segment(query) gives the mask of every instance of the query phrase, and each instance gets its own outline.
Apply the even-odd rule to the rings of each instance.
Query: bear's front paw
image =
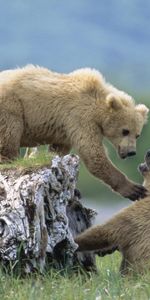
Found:
[[[129,186],[124,189],[123,193],[120,193],[126,198],[128,198],[133,201],[138,200],[147,196],[147,191],[145,187],[141,185],[130,183]]]

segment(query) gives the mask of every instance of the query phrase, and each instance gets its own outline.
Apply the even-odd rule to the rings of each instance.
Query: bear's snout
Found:
[[[118,153],[121,159],[126,159],[124,158],[130,157],[136,155],[136,148],[134,147],[125,147],[121,145],[119,145],[118,148]]]
[[[130,152],[129,151],[127,155],[128,157],[136,155],[136,151],[131,151]]]
[[[141,163],[138,167],[139,172],[142,174],[143,174],[149,171],[147,166],[146,163]]]

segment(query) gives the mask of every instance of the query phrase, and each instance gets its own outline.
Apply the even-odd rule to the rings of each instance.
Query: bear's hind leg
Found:
[[[16,116],[16,115],[6,112],[2,112],[1,110],[0,117],[0,163],[11,161],[19,155],[19,150],[21,137],[23,132],[23,121]]]
[[[128,275],[136,273],[142,273],[144,269],[144,260],[138,260],[134,261],[129,258],[123,257],[120,268],[120,271],[121,275],[125,276]]]
[[[69,154],[70,150],[71,150],[71,146],[69,145],[57,144],[53,144],[48,146],[48,151],[51,152],[55,152],[59,154],[61,156],[63,156]]]
[[[122,260],[120,267],[120,272],[122,276],[124,276],[128,274],[131,270],[131,266],[132,268],[131,264],[127,258],[123,257]]]

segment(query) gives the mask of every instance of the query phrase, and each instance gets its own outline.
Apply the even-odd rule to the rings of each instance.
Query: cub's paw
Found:
[[[122,194],[122,196],[125,196],[123,197],[128,198],[133,201],[138,200],[142,198],[145,198],[148,194],[148,192],[144,186],[137,184],[130,183],[129,187],[124,190]]]

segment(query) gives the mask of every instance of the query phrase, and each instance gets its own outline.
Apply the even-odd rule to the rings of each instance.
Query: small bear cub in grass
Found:
[[[114,216],[107,222],[103,225],[94,226],[75,238],[75,242],[80,246],[77,251],[94,250],[98,250],[103,253],[111,252],[111,249],[118,249],[122,254],[122,260],[120,268],[121,273],[125,275],[126,274],[132,271],[138,272],[142,272],[146,268],[150,268],[150,195],[139,202],[138,201]],[[150,149],[146,154],[144,163],[139,165],[139,170],[145,179],[143,184],[147,189],[150,193]]]

